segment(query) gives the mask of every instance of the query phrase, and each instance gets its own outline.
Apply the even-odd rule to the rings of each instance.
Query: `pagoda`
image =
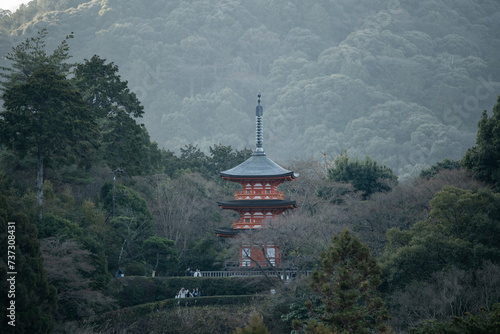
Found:
[[[266,156],[263,147],[263,130],[262,123],[263,109],[260,104],[262,94],[258,93],[258,104],[256,108],[256,148],[251,157],[236,167],[220,172],[220,176],[227,181],[236,182],[242,185],[242,190],[235,193],[235,200],[217,202],[220,208],[232,210],[240,214],[240,219],[234,221],[231,229],[215,229],[216,234],[220,237],[237,237],[239,232],[265,228],[267,221],[275,218],[286,211],[297,207],[296,202],[285,200],[284,194],[276,189],[282,182],[294,180],[298,175],[291,171],[284,169]],[[262,245],[241,245],[239,267],[254,267],[281,266],[281,256],[278,245],[268,242]]]

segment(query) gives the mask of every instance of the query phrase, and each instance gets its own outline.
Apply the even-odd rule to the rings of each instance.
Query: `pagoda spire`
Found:
[[[253,155],[265,155],[265,153],[263,147],[263,128],[262,124],[263,108],[260,104],[261,100],[261,94],[259,91],[258,96],[258,104],[256,108],[256,149]]]

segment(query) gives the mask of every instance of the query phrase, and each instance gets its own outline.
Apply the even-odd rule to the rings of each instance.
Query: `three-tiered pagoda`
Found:
[[[220,208],[232,210],[240,214],[241,218],[233,222],[232,229],[215,229],[216,234],[220,237],[236,237],[240,231],[265,228],[268,220],[273,219],[290,209],[296,208],[296,202],[285,200],[283,193],[277,190],[278,185],[286,181],[294,180],[298,175],[281,167],[266,156],[263,147],[263,136],[262,121],[263,111],[259,92],[258,97],[258,104],[256,108],[256,149],[250,158],[234,168],[220,172],[221,177],[226,180],[242,184],[242,191],[235,192],[235,200],[221,202],[217,202]],[[239,267],[274,266],[281,266],[281,255],[276,244],[272,243],[267,243],[263,245],[241,245]]]

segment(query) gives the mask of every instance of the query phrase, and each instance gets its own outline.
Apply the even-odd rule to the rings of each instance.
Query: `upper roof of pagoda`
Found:
[[[257,155],[253,154],[251,157],[239,165],[231,169],[220,172],[220,176],[227,178],[261,178],[259,177],[268,178],[286,178],[295,179],[297,175],[293,172],[285,169],[280,166],[270,159],[265,155]]]
[[[232,179],[242,179],[274,178],[294,179],[299,175],[283,168],[266,156],[263,147],[263,134],[262,123],[263,109],[260,104],[261,100],[261,95],[259,91],[258,98],[258,104],[256,108],[256,148],[251,157],[239,165],[228,170],[220,172],[220,174],[223,178]]]

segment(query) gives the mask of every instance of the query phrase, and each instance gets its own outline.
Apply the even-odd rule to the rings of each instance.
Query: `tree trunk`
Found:
[[[43,174],[44,173],[43,168],[44,164],[43,163],[43,156],[39,155],[38,158],[37,178],[36,181],[36,197],[37,207],[39,211],[40,219],[42,218],[42,213],[41,209],[43,202],[43,187],[44,183]]]
[[[158,251],[156,254],[156,263],[154,267],[154,271],[156,271],[159,264],[159,261],[160,255]]]

